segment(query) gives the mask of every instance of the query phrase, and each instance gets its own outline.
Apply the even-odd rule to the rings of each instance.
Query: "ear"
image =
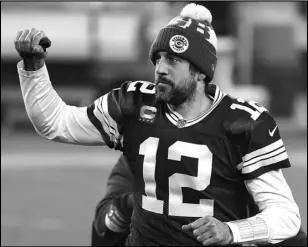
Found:
[[[197,77],[199,81],[204,81],[206,77],[206,75],[202,73],[198,73],[198,77]]]

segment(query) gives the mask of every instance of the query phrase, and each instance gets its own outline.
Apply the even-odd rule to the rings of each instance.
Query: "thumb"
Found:
[[[37,31],[37,32],[33,37],[31,47],[32,45],[32,52],[35,53],[42,53],[44,52],[44,48],[40,45],[39,44],[40,40],[46,36],[44,32],[42,31]]]
[[[33,53],[44,53],[44,51],[43,47],[39,45],[35,45],[33,48]]]
[[[182,225],[182,230],[193,230],[193,229],[191,225],[192,224],[188,224],[186,225]]]

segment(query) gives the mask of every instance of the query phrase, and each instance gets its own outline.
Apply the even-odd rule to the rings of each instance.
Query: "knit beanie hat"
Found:
[[[155,65],[155,54],[160,51],[163,51],[174,54],[190,62],[199,70],[206,75],[206,82],[212,82],[217,61],[216,53],[217,47],[217,38],[212,26],[211,27],[212,16],[209,10],[203,6],[192,3],[185,6],[182,10],[179,16],[176,17],[171,20],[166,27],[161,30],[154,41],[150,49],[149,56],[153,64]]]

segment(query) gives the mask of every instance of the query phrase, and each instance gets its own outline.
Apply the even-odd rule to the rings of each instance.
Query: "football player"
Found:
[[[18,32],[15,42],[15,46],[23,60],[17,64],[22,94],[28,115],[37,132],[42,136],[53,141],[85,145],[106,145],[111,148],[122,151],[128,162],[134,178],[133,191],[133,212],[130,232],[125,245],[225,245],[235,243],[278,243],[296,235],[300,229],[301,221],[298,207],[282,172],[283,168],[290,167],[289,159],[277,125],[268,110],[253,101],[240,98],[234,98],[221,91],[217,85],[211,84],[216,66],[217,38],[211,24],[212,18],[210,11],[204,7],[194,4],[189,4],[159,32],[150,49],[150,59],[155,66],[155,82],[139,81],[127,82],[98,99],[88,107],[76,107],[65,104],[52,87],[45,61],[46,54],[39,44],[40,39],[46,36],[44,32],[33,29]],[[245,214],[245,208],[250,194],[261,212],[248,219]]]

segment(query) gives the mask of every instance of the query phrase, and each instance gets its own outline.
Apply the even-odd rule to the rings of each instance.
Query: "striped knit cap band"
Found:
[[[217,48],[217,37],[210,23],[212,20],[198,20],[185,16],[177,16],[169,22],[169,24],[159,32],[150,49],[149,56],[153,64],[155,65],[155,55],[160,51],[167,52],[178,56],[190,62],[199,70],[206,75],[206,81],[211,82],[213,78],[217,62],[216,52]]]

